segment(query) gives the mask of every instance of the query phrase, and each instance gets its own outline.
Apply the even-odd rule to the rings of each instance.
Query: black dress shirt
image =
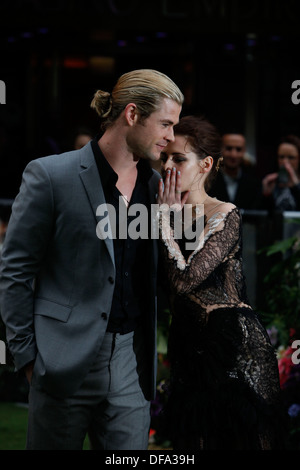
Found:
[[[262,208],[262,189],[261,182],[253,175],[249,172],[242,170],[239,175],[236,181],[237,185],[237,189],[233,200],[231,199],[227,189],[226,181],[222,171],[220,170],[213,181],[211,187],[208,192],[209,196],[214,197],[225,202],[231,202],[241,209],[252,210],[258,210]]]
[[[106,203],[114,206],[116,214],[116,236],[113,241],[116,273],[115,284],[113,299],[107,331],[112,332],[117,332],[123,334],[133,331],[141,319],[148,301],[148,295],[150,282],[149,278],[150,266],[150,246],[149,242],[150,225],[148,219],[148,232],[147,239],[138,238],[134,239],[130,238],[127,231],[127,238],[123,239],[118,237],[119,229],[119,199],[122,195],[116,186],[118,178],[118,176],[107,161],[100,149],[98,143],[100,136],[97,136],[91,143],[104,192]],[[136,203],[146,205],[150,217],[150,203],[148,189],[148,181],[152,174],[152,169],[147,161],[141,159],[136,166],[138,171],[136,183],[131,198],[129,207]],[[133,219],[133,216],[129,217],[124,207],[121,213],[126,213],[127,219],[127,229]]]

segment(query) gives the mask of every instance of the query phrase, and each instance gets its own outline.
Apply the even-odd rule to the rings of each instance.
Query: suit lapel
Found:
[[[156,225],[157,223],[156,216],[155,218],[151,211],[150,223],[153,224],[152,229],[153,238],[151,241],[152,254],[151,258],[152,268],[152,273],[156,274],[157,270],[158,254],[158,242],[157,244],[158,229]],[[161,176],[155,171],[150,179],[149,178],[148,186],[150,198],[150,204],[157,204],[158,183]]]
[[[98,206],[102,204],[106,204],[105,198],[98,170],[90,143],[81,149],[81,167],[79,175],[85,188],[86,193],[94,215],[96,224],[100,221],[96,214]],[[160,178],[159,173],[155,172],[150,178],[148,184],[150,199],[151,204],[156,204],[156,197],[158,189],[158,182]],[[156,272],[157,262],[157,239],[152,239],[152,254],[153,272]],[[110,238],[104,236],[104,241],[114,264],[114,257],[113,240]]]
[[[81,169],[79,175],[85,188],[86,193],[93,212],[95,218],[95,222],[98,223],[99,219],[96,214],[98,206],[106,203],[99,173],[95,161],[92,149],[90,144],[87,144],[81,151]],[[104,236],[104,241],[107,247],[109,253],[114,265],[114,257],[113,240],[110,238]]]

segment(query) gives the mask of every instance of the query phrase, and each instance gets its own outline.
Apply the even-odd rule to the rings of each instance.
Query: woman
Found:
[[[183,118],[174,128],[175,142],[170,142],[161,156],[163,180],[159,182],[158,201],[160,206],[159,221],[161,244],[170,286],[172,319],[169,337],[169,352],[171,364],[171,385],[166,417],[175,449],[233,449],[277,449],[283,445],[280,432],[281,422],[280,393],[277,360],[267,334],[248,302],[242,269],[241,222],[239,211],[233,204],[220,201],[207,195],[208,182],[218,167],[220,159],[220,139],[214,127],[204,119],[190,116]],[[194,225],[200,222],[201,208],[204,208],[204,241],[193,251],[186,250],[186,238],[176,240],[166,207],[174,205],[180,211],[184,204],[190,204],[194,210]]]
[[[280,211],[300,211],[300,205],[300,139],[294,135],[289,135],[281,139],[277,149],[277,162],[279,170],[280,171],[266,175],[262,182],[263,192],[264,208],[273,209]]]

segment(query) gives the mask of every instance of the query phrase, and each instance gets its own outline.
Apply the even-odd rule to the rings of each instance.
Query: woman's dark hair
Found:
[[[215,177],[218,170],[220,162],[222,158],[221,153],[221,137],[215,126],[208,121],[204,116],[186,116],[180,119],[179,123],[174,126],[174,134],[186,137],[187,141],[191,146],[193,150],[198,156],[200,161],[201,160],[210,155],[213,159],[213,166],[205,182],[206,191],[208,190],[214,177]]]
[[[299,137],[295,135],[289,134],[289,135],[282,137],[279,143],[279,145],[284,143],[288,143],[293,145],[297,148],[299,157],[300,157],[300,139]]]
[[[282,137],[279,143],[279,145],[283,143],[288,143],[293,145],[297,148],[299,156],[300,156],[300,139],[298,136],[291,134],[288,135],[283,137]]]

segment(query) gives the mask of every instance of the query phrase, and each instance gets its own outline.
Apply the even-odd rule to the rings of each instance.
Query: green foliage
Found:
[[[27,425],[28,417],[28,410],[26,404],[20,404],[4,402],[0,403],[0,450],[25,450],[26,442]],[[83,446],[83,450],[89,450],[90,448],[88,437],[86,437]]]
[[[266,257],[274,257],[274,263],[270,269],[264,280],[265,286],[265,310],[262,314],[262,319],[267,326],[273,325],[277,328],[279,336],[278,340],[282,345],[287,345],[290,337],[290,329],[294,329],[298,334],[300,331],[300,242],[298,238],[294,236],[285,240],[277,242],[265,249]]]
[[[157,334],[157,350],[158,354],[162,354],[165,355],[167,354],[168,340],[168,335],[170,324],[171,318],[170,313],[168,309],[164,309],[159,315],[158,319]]]
[[[280,253],[284,254],[285,253],[290,249],[292,249],[295,244],[298,241],[297,237],[292,237],[275,243],[269,247],[267,247],[266,252],[267,256],[271,256],[273,254]]]
[[[26,407],[22,407],[17,405],[13,403],[0,403],[0,450],[25,450],[26,440],[27,419],[28,411]]]

